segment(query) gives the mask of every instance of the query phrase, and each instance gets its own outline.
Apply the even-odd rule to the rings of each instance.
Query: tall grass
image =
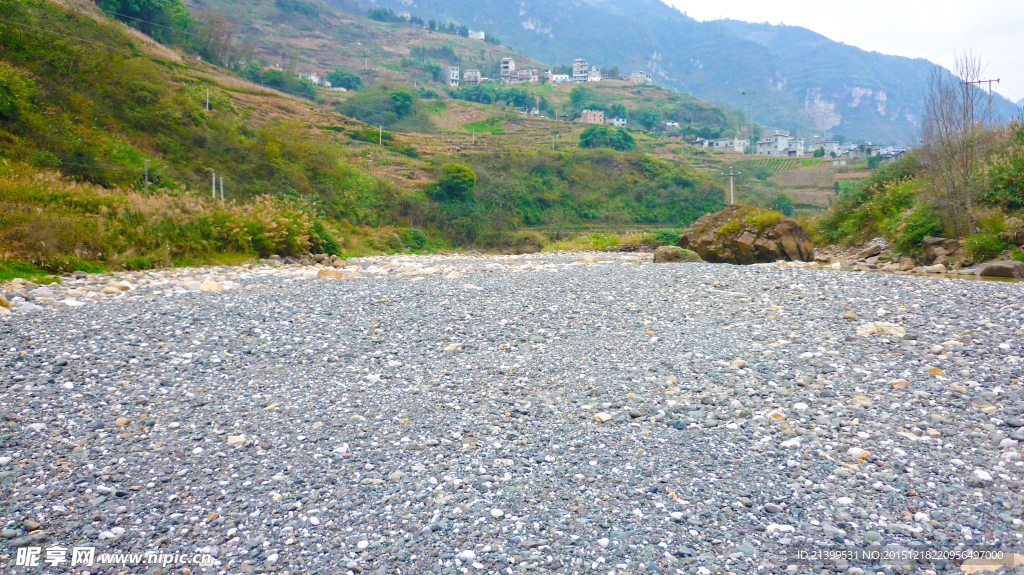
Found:
[[[76,181],[52,171],[42,171],[22,163],[4,161],[0,168],[0,242],[11,256],[27,260],[46,269],[70,269],[80,260],[94,260],[119,265],[132,258],[142,256],[154,262],[171,263],[200,259],[224,252],[236,252],[264,256],[272,254],[296,254],[307,250],[319,234],[314,229],[319,221],[308,204],[298,200],[271,196],[260,196],[247,201],[216,201],[202,193],[194,193],[184,188],[155,190],[148,196],[133,187],[108,187]]]

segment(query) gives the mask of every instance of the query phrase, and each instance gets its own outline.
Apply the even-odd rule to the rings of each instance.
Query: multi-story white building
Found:
[[[612,118],[607,120],[608,124],[615,127],[625,127],[627,124],[627,120],[623,118]]]
[[[486,37],[485,31],[480,31],[470,30],[468,36],[470,39],[474,39],[484,41]]]
[[[572,65],[573,67],[572,80],[575,82],[585,82],[588,80],[589,70],[586,60],[581,58],[579,58],[574,60]]]
[[[595,66],[591,66],[588,72],[587,77],[587,82],[599,82],[602,78],[600,70]]]
[[[468,84],[478,84],[481,80],[481,74],[479,69],[468,69],[463,75],[463,81]]]
[[[777,133],[758,141],[756,145],[756,154],[777,157],[803,157],[804,153],[804,140],[793,138],[787,134],[775,132]]]
[[[448,85],[452,87],[458,87],[459,83],[460,73],[460,68],[457,66],[453,66],[448,68]]]
[[[837,157],[841,154],[839,143],[836,141],[823,141],[819,146],[823,149],[825,157]]]
[[[513,73],[516,69],[514,58],[503,58],[501,64],[501,69],[500,74],[502,82],[506,83],[510,82]]]

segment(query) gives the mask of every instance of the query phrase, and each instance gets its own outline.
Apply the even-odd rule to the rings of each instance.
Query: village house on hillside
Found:
[[[730,151],[743,153],[748,145],[748,141],[738,138],[720,138],[707,141],[709,146],[718,151]]]
[[[469,30],[468,36],[470,39],[481,40],[481,41],[485,40],[486,36],[485,32],[481,31]]]
[[[630,76],[624,79],[625,81],[634,83],[643,84],[652,84],[653,81],[650,75],[643,71],[634,71]]]
[[[321,86],[328,88],[332,88],[332,84],[328,81],[324,79],[318,74],[315,72],[311,72],[307,73],[298,73],[299,78],[307,80],[316,85]],[[273,69],[279,69],[278,67]]]
[[[507,83],[511,77],[513,72],[515,72],[516,68],[515,62],[513,58],[506,57],[501,60],[500,76],[502,83]]]
[[[579,122],[589,124],[603,125],[605,123],[604,112],[599,110],[584,110],[580,112]]]
[[[467,69],[463,74],[462,80],[467,84],[478,84],[481,80],[481,74],[479,69]]]
[[[879,148],[880,147],[868,144],[854,147],[844,154],[844,156],[853,159],[859,159],[874,156],[879,154]]]
[[[541,72],[537,69],[517,69],[515,62],[513,58],[503,58],[501,65],[501,83],[508,84],[526,82],[536,82],[540,80],[541,76]]]
[[[625,127],[627,124],[627,120],[623,118],[611,118],[607,120],[607,123],[615,127]]]
[[[453,87],[459,87],[459,78],[460,68],[457,66],[453,66],[448,68],[448,86]]]
[[[776,132],[776,133],[761,140],[756,143],[756,154],[760,155],[776,157],[804,157],[804,140],[793,138],[787,134]]]

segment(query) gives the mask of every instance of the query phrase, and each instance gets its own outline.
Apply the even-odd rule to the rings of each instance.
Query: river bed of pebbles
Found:
[[[879,562],[814,555],[849,546],[939,552],[985,548],[1011,552],[1022,544],[1023,417],[1021,284],[846,272],[788,265],[651,264],[648,254],[540,254],[524,256],[382,256],[323,266],[261,265],[78,277],[50,287],[10,283],[2,289],[14,309],[0,323],[0,564],[25,545],[95,546],[101,551],[203,552],[213,555],[214,566],[189,566],[192,573],[868,573],[977,572],[959,560]],[[154,566],[99,566],[90,573],[169,572]]]

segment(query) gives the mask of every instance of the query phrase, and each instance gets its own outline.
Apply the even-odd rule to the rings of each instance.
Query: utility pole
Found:
[[[224,190],[223,185],[224,185],[223,181],[223,177],[220,177],[220,199],[222,203],[224,200]]]
[[[555,134],[552,134],[552,150],[554,153],[555,149]]]
[[[145,162],[144,188],[144,196],[148,198],[149,180],[148,174],[149,172],[149,161],[148,158]]]
[[[729,205],[734,205],[734,177],[739,175],[743,172],[734,172],[733,166],[730,166],[729,173],[722,173],[722,175],[726,175],[729,177],[730,189],[730,198]]]
[[[746,99],[747,107],[747,118],[748,128],[747,139],[749,140],[753,130],[753,121],[751,113],[751,99]],[[757,92],[747,91],[741,91],[741,96],[752,96],[757,94]]]
[[[383,146],[382,145],[382,125],[379,125],[379,145]]]
[[[212,197],[215,201],[216,199],[217,179],[215,172],[213,172],[212,181]]]
[[[472,144],[475,145],[475,128],[473,128],[472,131]]]
[[[209,99],[209,87],[207,87],[206,92],[206,110],[208,111],[210,110]]]
[[[989,119],[988,124],[991,126],[993,122],[992,103],[993,98],[992,85],[993,82],[1000,83],[1000,79],[990,79],[988,80],[966,81],[961,81],[961,85],[978,84],[979,86],[984,83],[988,83],[988,105]]]

